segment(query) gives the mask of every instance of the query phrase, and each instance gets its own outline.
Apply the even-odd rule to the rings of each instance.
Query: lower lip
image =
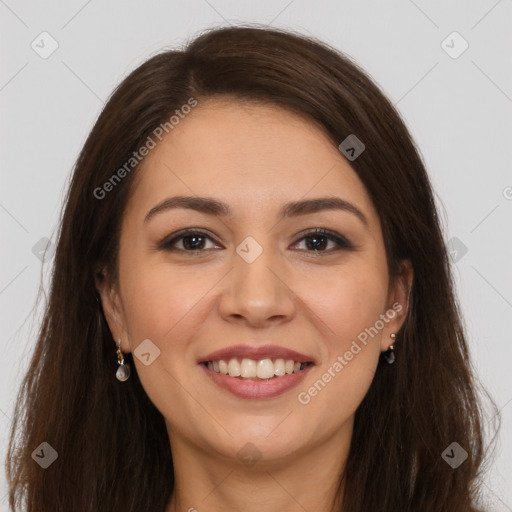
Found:
[[[288,374],[267,380],[253,379],[240,379],[216,372],[207,368],[204,364],[200,364],[210,379],[220,387],[227,390],[236,396],[247,399],[256,399],[273,398],[289,390],[300,383],[313,366],[312,363],[297,373]]]

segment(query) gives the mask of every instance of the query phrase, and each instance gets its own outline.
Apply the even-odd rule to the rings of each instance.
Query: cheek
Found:
[[[317,281],[318,286],[304,288],[305,303],[312,309],[320,321],[315,322],[323,332],[322,361],[314,380],[309,388],[303,389],[303,400],[299,399],[300,404],[311,406],[310,412],[324,410],[336,403],[336,410],[333,415],[346,418],[354,412],[364,397],[373,379],[379,358],[381,333],[373,330],[385,308],[388,282],[387,269],[378,258],[360,261],[340,271],[330,273],[328,278]]]
[[[302,296],[305,302],[319,317],[325,324],[326,339],[329,339],[336,349],[341,350],[367,328],[374,325],[385,308],[387,293],[387,274],[378,264],[358,264],[339,271],[331,271],[322,279],[304,285]]]
[[[352,361],[347,361],[342,353],[319,370],[313,379],[304,386],[298,390],[297,400],[300,413],[306,418],[324,418],[323,422],[304,422],[303,429],[311,428],[311,437],[318,437],[337,431],[340,426],[346,424],[354,415],[366,395],[375,375],[378,357],[366,348],[362,348],[361,352],[354,355]]]
[[[188,270],[172,269],[168,265],[151,263],[141,257],[132,256],[120,264],[120,280],[124,283],[123,294],[124,317],[127,324],[130,345],[138,375],[146,392],[158,409],[165,413],[166,417],[173,417],[173,409],[168,408],[171,403],[182,409],[187,405],[188,396],[179,383],[184,381],[183,372],[188,364],[186,360],[187,344],[202,323],[198,318],[206,303],[205,296],[215,283],[213,276],[201,279]],[[139,344],[148,338],[158,348],[157,357],[147,366],[137,357]]]
[[[135,345],[145,338],[154,338],[156,343],[162,341],[172,333],[179,331],[187,322],[187,318],[215,282],[213,276],[210,280],[206,274],[199,280],[197,268],[195,272],[186,268],[171,267],[162,263],[150,263],[142,257],[127,258],[124,267],[120,265],[120,278],[126,284],[123,290],[123,302],[125,315],[132,341]]]
[[[317,370],[314,377],[298,391],[297,402],[304,407],[304,412],[315,417],[330,417],[331,421],[317,428],[321,431],[342,424],[353,415],[365,396],[373,380],[378,363],[380,351],[380,333],[368,335],[369,329],[376,324],[385,307],[387,287],[387,273],[379,271],[379,265],[365,266],[364,270],[351,268],[343,272],[333,273],[329,279],[322,283],[322,288],[308,294],[307,303],[319,318],[316,325],[324,331],[321,365]]]

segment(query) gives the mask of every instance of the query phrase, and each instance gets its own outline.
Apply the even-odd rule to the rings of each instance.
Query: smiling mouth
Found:
[[[298,373],[302,371],[309,366],[313,365],[313,362],[299,362],[292,359],[272,358],[268,358],[257,360],[245,358],[242,359],[234,358],[227,360],[222,359],[214,361],[208,361],[201,363],[214,372],[242,380],[250,379],[253,380],[264,380],[277,379],[286,375]]]

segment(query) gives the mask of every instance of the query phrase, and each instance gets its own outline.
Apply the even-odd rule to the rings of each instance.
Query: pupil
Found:
[[[196,250],[203,247],[202,246],[201,242],[203,241],[203,237],[194,235],[191,235],[183,238],[183,240],[185,248],[195,250]],[[192,243],[192,244],[186,242],[189,240],[195,240],[196,244]],[[197,245],[198,239],[201,246],[202,247],[198,247]]]
[[[310,241],[313,240],[317,242],[312,244],[309,243],[307,244],[309,249],[309,246],[313,245],[312,249],[317,250],[321,247],[325,249],[325,245],[326,237],[312,236],[308,238]],[[325,242],[323,243],[318,243],[318,240],[322,240]]]

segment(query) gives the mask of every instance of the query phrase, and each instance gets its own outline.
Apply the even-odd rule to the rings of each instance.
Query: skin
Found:
[[[104,284],[99,290],[113,338],[122,340],[122,352],[131,352],[148,337],[161,353],[148,367],[134,357],[137,372],[147,394],[165,418],[175,467],[176,489],[166,511],[329,511],[348,454],[355,412],[365,395],[375,374],[380,352],[388,349],[405,318],[413,272],[408,261],[404,263],[402,276],[391,285],[379,217],[365,188],[350,165],[316,122],[280,107],[223,100],[203,100],[147,156],[137,174],[123,219],[119,259],[119,283]],[[273,343],[311,356],[317,363],[299,386],[271,399],[240,399],[214,385],[198,365],[198,359],[217,349],[243,343],[257,345]],[[354,339],[397,302],[403,307],[362,349],[306,406],[298,402],[298,394],[309,389],[350,347]],[[353,212],[330,210],[279,220],[276,213],[286,201],[337,196],[355,205],[368,219],[368,228]],[[166,210],[143,222],[148,211],[164,199],[177,195],[213,197],[230,205],[233,215],[223,218],[185,209]],[[202,253],[192,254],[190,238],[176,240],[174,252],[157,248],[160,241],[184,228],[202,228],[211,234],[198,245]],[[303,230],[324,227],[346,237],[357,248],[351,252],[318,234],[304,238]],[[264,249],[252,264],[241,258],[235,249],[249,235]],[[237,454],[250,441],[261,458],[252,466],[242,463]],[[314,256],[314,239],[322,246]]]

